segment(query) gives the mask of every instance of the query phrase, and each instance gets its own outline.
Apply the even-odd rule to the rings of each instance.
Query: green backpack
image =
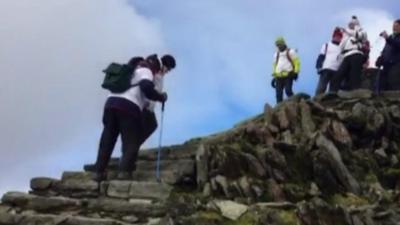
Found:
[[[136,85],[131,85],[131,80],[133,77],[134,67],[131,66],[126,64],[111,63],[103,72],[105,73],[105,77],[103,82],[102,85],[103,88],[108,90],[112,92],[113,93],[123,93],[123,92]]]

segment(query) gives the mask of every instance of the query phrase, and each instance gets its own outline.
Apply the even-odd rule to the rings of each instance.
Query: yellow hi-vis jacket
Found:
[[[286,49],[285,51],[281,52],[279,51],[274,54],[273,72],[273,76],[276,78],[287,77],[291,71],[292,72],[299,74],[300,70],[300,60],[296,53],[296,51],[292,49]]]

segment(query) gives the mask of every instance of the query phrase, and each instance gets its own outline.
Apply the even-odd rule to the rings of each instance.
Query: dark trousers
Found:
[[[400,63],[398,63],[394,65],[388,70],[387,80],[388,78],[388,84],[387,86],[388,90],[394,90],[399,91],[400,89]]]
[[[289,97],[293,95],[292,87],[293,83],[293,79],[290,77],[284,77],[280,78],[276,78],[276,88],[275,86],[276,92],[276,97],[277,103],[282,102],[283,100],[283,91],[285,90],[287,97]]]
[[[157,128],[158,125],[155,113],[149,110],[145,109],[142,114],[143,128],[142,137],[140,143],[141,146],[153,133]]]
[[[328,83],[330,86],[330,83],[333,77],[335,76],[336,72],[336,71],[331,70],[327,69],[322,71],[319,78],[319,82],[317,87],[316,92],[315,94],[317,95],[325,93],[326,89],[327,91]]]
[[[338,71],[334,77],[333,78],[329,89],[331,93],[332,92],[336,92],[340,89],[343,82],[346,82],[346,86],[347,86],[349,91],[350,90],[359,89],[361,86],[361,79],[363,67],[363,65],[365,61],[365,57],[361,54],[357,54],[359,53],[345,57]]]
[[[103,120],[104,128],[101,136],[96,164],[96,169],[98,173],[103,173],[106,169],[112,154],[116,142],[119,135],[121,135],[122,147],[122,156],[120,160],[119,169],[122,172],[132,172],[135,168],[135,164],[139,150],[142,133],[142,128],[141,113],[139,107],[134,114],[125,112],[114,108],[104,108]]]

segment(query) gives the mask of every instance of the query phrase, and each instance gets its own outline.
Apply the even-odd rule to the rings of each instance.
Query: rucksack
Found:
[[[290,49],[286,49],[286,56],[289,61],[291,64],[294,70],[295,66],[293,60],[290,55]],[[278,52],[277,51],[276,58],[276,65],[278,65],[280,53]]]
[[[107,68],[102,71],[106,74],[105,75],[103,82],[101,86],[105,89],[109,90],[113,93],[122,93],[135,85],[131,85],[131,79],[133,78],[133,74],[135,67],[131,66],[132,65],[125,64],[111,63]]]

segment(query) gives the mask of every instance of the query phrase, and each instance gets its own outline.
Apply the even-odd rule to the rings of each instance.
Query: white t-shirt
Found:
[[[279,54],[278,58],[278,62],[276,66],[275,73],[280,73],[285,71],[288,72],[293,71],[294,69],[290,61],[287,56],[287,52],[288,50],[284,50],[286,51],[280,52],[280,51],[275,53],[274,56],[274,62],[276,62],[277,56],[277,54]],[[296,51],[292,49],[289,49],[289,54],[289,55],[293,62],[297,57]]]
[[[148,100],[142,91],[141,91],[139,85],[132,87],[123,93],[112,93],[108,96],[111,97],[119,97],[124,98],[132,102],[138,106],[142,111]],[[153,81],[153,75],[151,70],[147,68],[142,67],[138,68],[134,71],[134,76],[131,81],[132,86],[133,85],[137,84],[142,80],[147,79],[145,80]]]
[[[160,93],[162,93],[163,89],[164,76],[160,74],[156,74],[153,81],[155,86],[155,90],[159,92]],[[145,108],[152,112],[154,112],[156,104],[156,102],[151,100],[149,100],[147,108],[146,106]]]
[[[339,44],[337,45],[331,42],[330,42],[328,43],[327,43],[322,46],[320,54],[325,55],[325,59],[322,66],[322,70],[327,69],[335,71],[337,71],[342,61],[341,53],[341,49]]]
[[[346,29],[344,33],[344,37],[342,42],[340,46],[341,46],[341,51],[346,52],[343,54],[343,58],[354,54],[363,54],[363,53],[360,49],[360,45],[362,45],[358,42],[357,41],[356,36],[357,36],[362,39],[367,39],[367,34],[359,27],[355,28],[357,29]]]

